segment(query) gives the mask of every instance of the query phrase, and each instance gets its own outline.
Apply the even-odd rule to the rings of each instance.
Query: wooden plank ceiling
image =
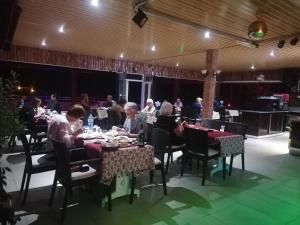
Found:
[[[224,71],[248,71],[253,63],[258,70],[299,67],[300,63],[300,41],[295,47],[289,44],[290,38],[286,40],[285,46],[281,49],[277,48],[277,42],[281,36],[294,34],[300,31],[300,5],[298,0],[152,0],[146,7],[155,10],[193,22],[207,27],[238,36],[242,38],[247,38],[247,30],[250,23],[256,20],[256,11],[261,11],[268,28],[266,39],[257,49],[248,48],[237,45],[235,40],[211,33],[211,38],[205,40],[204,36],[205,30],[201,30],[177,23],[149,16],[149,20],[141,30],[131,21],[134,14],[131,0],[99,0],[99,6],[95,7],[90,4],[90,0],[20,0],[20,4],[23,9],[15,35],[14,44],[41,48],[41,43],[44,39],[48,45],[43,48],[67,52],[116,58],[122,53],[126,59],[151,63],[175,66],[177,62],[181,68],[200,70],[205,68],[205,50],[212,48],[220,49],[219,55],[220,69]],[[58,28],[64,24],[64,33],[59,33]],[[156,52],[150,51],[153,43],[156,47]],[[270,56],[270,51],[274,51],[274,56]]]

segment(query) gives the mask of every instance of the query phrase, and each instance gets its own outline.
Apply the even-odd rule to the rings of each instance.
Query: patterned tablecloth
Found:
[[[212,132],[208,132],[209,138],[212,138],[220,143],[221,156],[223,157],[227,157],[233,154],[234,155],[244,153],[244,139],[242,135],[238,135],[231,133],[227,132],[216,131]]]
[[[147,145],[143,147],[134,146],[125,148],[119,148],[118,151],[102,152],[102,160],[101,171],[102,175],[101,178],[101,182],[105,184],[110,184],[115,176],[125,173],[133,172],[135,177],[139,175],[145,171],[151,170],[155,168],[154,161],[154,149],[151,145]]]

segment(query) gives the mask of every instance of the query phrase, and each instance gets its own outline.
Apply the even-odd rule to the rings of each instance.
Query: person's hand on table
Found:
[[[79,129],[73,133],[73,136],[77,138],[78,135],[82,134],[84,130],[82,129],[84,128],[81,128]]]

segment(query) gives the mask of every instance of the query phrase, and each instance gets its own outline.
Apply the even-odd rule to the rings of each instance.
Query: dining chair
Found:
[[[30,132],[29,144],[33,143],[36,144],[35,147],[38,147],[39,145],[43,140],[43,139],[47,138],[47,134],[48,126],[47,124],[37,124],[34,122],[29,125],[28,126],[29,134]],[[38,149],[33,148],[33,151],[37,151]]]
[[[33,174],[35,174],[50,171],[55,170],[55,166],[54,153],[53,151],[47,151],[39,150],[38,148],[44,147],[41,145],[47,143],[45,142],[41,142],[38,147],[37,145],[36,147],[37,143],[31,143],[31,145],[28,141],[24,130],[22,130],[18,135],[22,143],[26,158],[22,180],[21,186],[20,193],[24,192],[22,203],[24,205],[25,205],[27,197],[30,181],[32,173]],[[35,151],[31,150],[35,148]],[[25,186],[25,191],[24,188],[24,184]],[[26,181],[26,186],[25,184]]]
[[[199,130],[190,128],[186,128],[185,132],[186,142],[186,150],[183,155],[181,171],[181,176],[183,176],[185,166],[188,158],[190,158],[202,161],[203,170],[202,181],[202,185],[205,185],[205,181],[207,170],[207,165],[210,160],[219,158],[220,156],[220,151],[216,150],[215,148],[215,144],[214,144],[213,148],[209,145],[208,138],[208,131]]]
[[[165,153],[168,153],[170,142],[170,134],[169,132],[159,128],[153,128],[151,134],[151,143],[154,148],[155,157],[154,160],[155,166],[155,170],[160,170],[163,184],[164,195],[167,195],[167,190],[165,174],[164,165],[164,157]],[[150,181],[151,185],[153,183],[154,171],[150,171]]]
[[[248,138],[246,138],[247,126],[241,123],[228,122],[224,124],[226,125],[225,126],[224,131],[230,132],[236,134],[242,135],[244,139],[244,140]],[[230,159],[229,176],[231,176],[232,171],[233,159],[235,155],[231,155]],[[242,165],[242,170],[245,170],[245,166],[244,153],[241,153]]]
[[[68,195],[72,196],[72,188],[76,186],[96,184],[100,182],[100,176],[98,170],[90,166],[91,163],[98,164],[100,165],[100,158],[84,160],[76,161],[70,161],[72,151],[83,151],[85,148],[74,148],[68,149],[64,143],[56,142],[58,141],[51,140],[52,142],[56,158],[56,169],[54,181],[52,186],[51,195],[49,203],[49,207],[52,207],[54,197],[58,181],[65,189],[62,209],[60,223],[62,224],[65,218],[66,210],[68,203]],[[108,204],[108,208],[111,212],[111,190],[110,186],[107,186]]]
[[[209,129],[218,130],[220,130],[222,125],[222,121],[216,120],[211,120],[207,119],[202,121],[203,126]]]

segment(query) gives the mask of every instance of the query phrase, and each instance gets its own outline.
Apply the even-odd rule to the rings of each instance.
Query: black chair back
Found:
[[[168,131],[158,128],[153,128],[151,134],[151,143],[154,148],[155,152],[156,153],[167,152],[168,148],[170,145],[170,134]]]
[[[225,128],[224,130],[232,133],[241,135],[246,139],[247,126],[243,124],[239,123],[225,123]]]
[[[67,183],[71,181],[70,153],[64,143],[57,142],[57,141],[52,140],[51,139],[56,158],[56,174],[59,181],[62,182]]]
[[[222,122],[218,120],[203,120],[202,122],[204,127],[205,127],[209,129],[220,130],[221,128]]]
[[[206,156],[208,155],[208,131],[199,130],[190,128],[186,128],[185,131],[186,144],[186,148],[190,151],[196,153],[200,153]]]
[[[111,130],[112,126],[124,125],[122,124],[121,123],[121,119],[115,111],[111,110],[107,110],[109,123],[109,130],[110,128]]]

